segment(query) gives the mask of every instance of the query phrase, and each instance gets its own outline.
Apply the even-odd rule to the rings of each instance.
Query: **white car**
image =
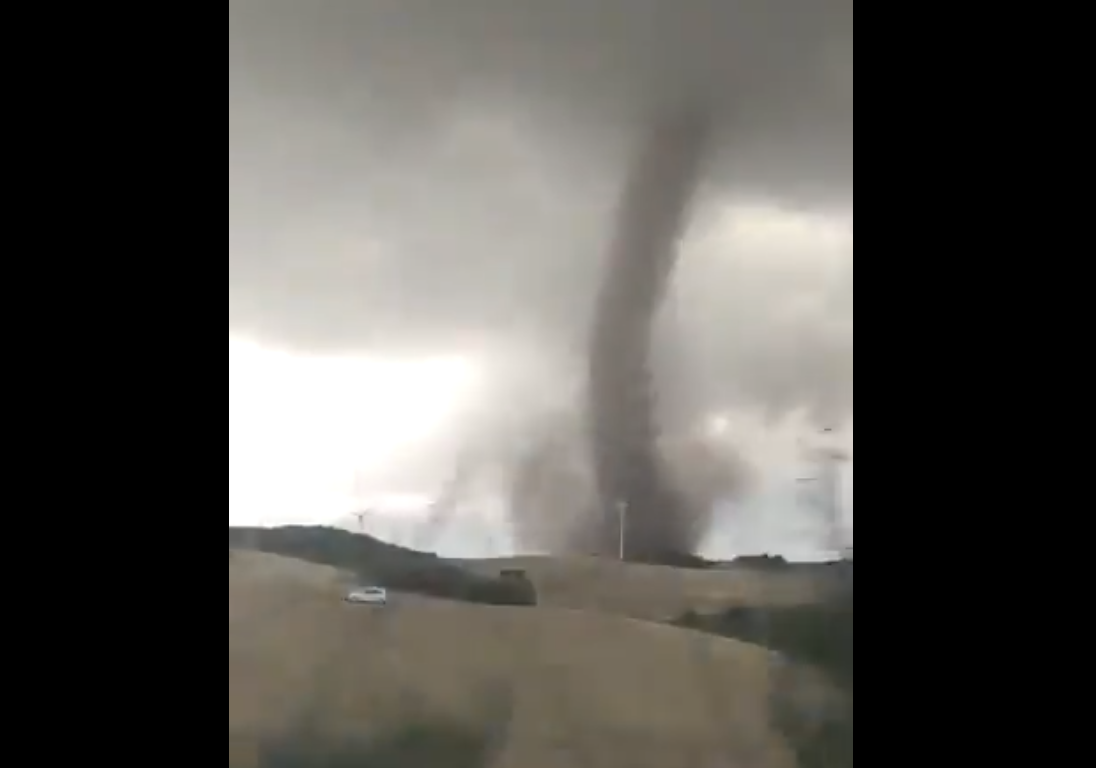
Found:
[[[388,603],[388,593],[386,589],[377,587],[369,587],[352,590],[346,597],[346,602],[351,604],[360,605],[386,606]]]

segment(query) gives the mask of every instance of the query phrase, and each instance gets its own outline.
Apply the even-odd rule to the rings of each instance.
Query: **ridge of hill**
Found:
[[[808,605],[818,601],[832,579],[822,578],[833,569],[815,564],[756,565],[751,559],[726,567],[684,569],[628,563],[592,557],[520,557],[478,560],[452,560],[391,544],[364,534],[329,527],[229,528],[229,548],[261,551],[336,568],[360,581],[386,586],[392,590],[431,597],[488,604],[531,605],[609,612],[652,621],[674,621],[689,612],[708,614],[735,608]],[[506,572],[526,574],[528,581],[499,577]]]
[[[651,621],[672,621],[690,611],[705,614],[736,608],[771,606],[793,607],[817,602],[826,590],[813,566],[792,566],[779,571],[747,567],[739,568],[685,569],[629,563],[592,557],[516,557],[503,559],[458,561],[464,568],[482,575],[510,571],[523,571],[536,586],[540,603],[545,606],[614,613]]]

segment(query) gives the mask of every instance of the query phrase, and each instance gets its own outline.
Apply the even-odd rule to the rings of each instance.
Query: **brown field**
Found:
[[[769,721],[770,659],[765,650],[608,613],[560,608],[500,609],[398,597],[389,609],[350,608],[341,604],[341,573],[265,555],[230,561],[230,767],[254,766],[257,739],[308,721],[321,732],[334,737],[393,725],[413,712],[452,717],[486,727],[499,727],[491,697],[504,696],[513,704],[513,717],[496,768],[793,768],[795,760]],[[608,605],[642,614],[645,610],[618,585],[604,597]],[[657,588],[669,609],[671,586],[654,587],[659,570],[644,571],[643,595]],[[703,580],[669,573],[670,581],[703,591]],[[803,695],[828,695],[804,671]],[[601,578],[590,563],[570,579]],[[580,590],[584,600],[596,586],[588,581]],[[554,574],[557,566],[539,563],[545,573]]]

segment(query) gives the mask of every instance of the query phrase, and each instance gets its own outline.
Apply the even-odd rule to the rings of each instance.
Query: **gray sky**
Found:
[[[742,408],[780,413],[806,406],[834,419],[851,414],[854,394],[854,57],[852,0],[380,0],[230,0],[230,333],[304,351],[403,357],[470,355],[489,362],[492,386],[532,404],[557,401],[575,380],[625,157],[647,114],[685,97],[704,98],[724,115],[722,136],[659,349],[664,390],[683,413]],[[474,431],[490,419],[489,398],[469,412],[463,428]]]

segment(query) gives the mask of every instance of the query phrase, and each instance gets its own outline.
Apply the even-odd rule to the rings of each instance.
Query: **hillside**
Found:
[[[612,613],[645,620],[672,621],[690,611],[704,614],[726,610],[731,607],[796,606],[818,601],[822,583],[817,566],[792,566],[778,570],[748,567],[731,569],[689,570],[632,564],[594,558],[518,558],[471,561],[447,561],[429,553],[417,552],[339,529],[294,527],[270,530],[229,528],[229,549],[244,547],[337,568],[365,581],[381,583],[397,591],[469,602],[525,605],[538,602],[545,606]],[[524,589],[498,577],[505,571],[524,571],[530,578],[536,590]]]
[[[796,764],[792,748],[771,721],[769,704],[774,672],[764,648],[619,616],[552,608],[530,610],[473,606],[422,598],[387,611],[354,610],[341,605],[340,571],[252,554],[230,559],[230,766],[256,766],[260,741],[301,729],[328,739],[382,733],[410,717],[430,716],[467,724],[497,736],[493,768],[689,768],[712,765],[790,768]],[[797,699],[817,704],[835,695],[812,673],[796,672]]]

